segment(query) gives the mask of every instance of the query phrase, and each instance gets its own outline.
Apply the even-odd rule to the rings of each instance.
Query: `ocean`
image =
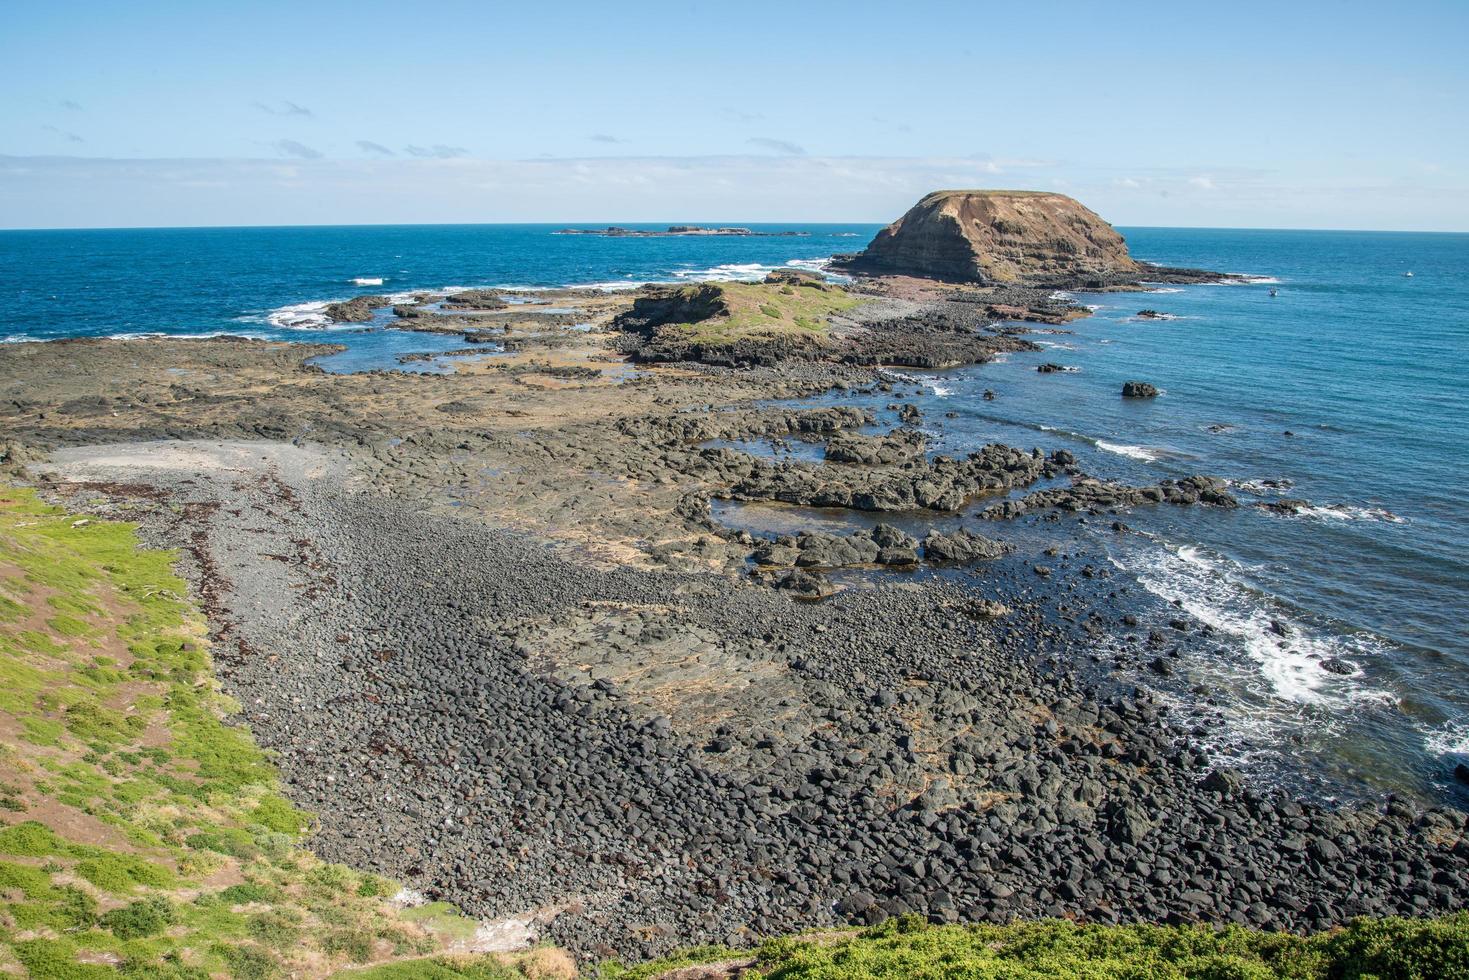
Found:
[[[1469,504],[1464,495],[1469,393],[1460,376],[1469,354],[1469,234],[1120,228],[1139,259],[1262,276],[1250,285],[1162,287],[1151,293],[1076,294],[1096,312],[1063,332],[1035,334],[1044,351],[946,372],[904,372],[938,452],[959,452],[990,442],[1070,449],[1093,475],[1141,483],[1201,472],[1228,479],[1247,506],[1237,509],[1142,507],[1125,518],[1138,534],[1116,535],[1097,521],[1072,528],[1078,542],[1148,599],[1160,624],[1180,609],[1213,628],[1211,642],[1190,649],[1171,696],[1208,698],[1228,719],[1217,734],[1218,750],[1246,767],[1285,754],[1369,785],[1469,803],[1453,766],[1469,762]],[[328,327],[319,315],[324,302],[360,295],[462,286],[628,286],[644,281],[755,278],[776,267],[817,268],[832,253],[860,249],[877,226],[753,226],[762,231],[804,231],[801,237],[628,239],[554,235],[555,226],[517,225],[0,232],[0,339],[12,342],[82,336],[238,334],[349,345],[336,370],[387,365],[396,354],[454,341],[383,328]],[[1157,400],[1119,398],[1125,380],[1146,380],[1164,390]],[[1309,502],[1293,516],[1254,506],[1283,498]],[[1075,370],[1040,375],[1043,360]],[[1137,317],[1144,308],[1167,314],[1162,320]]]

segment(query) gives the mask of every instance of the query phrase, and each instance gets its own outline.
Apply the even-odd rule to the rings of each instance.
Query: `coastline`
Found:
[[[1081,663],[1093,655],[1087,626],[1054,610],[1092,578],[1065,554],[1008,558],[984,592],[935,574],[868,583],[811,605],[746,580],[755,539],[711,520],[707,496],[734,476],[755,489],[782,471],[703,447],[709,441],[839,431],[829,411],[768,406],[770,401],[839,390],[902,389],[871,366],[796,359],[738,369],[685,362],[631,367],[606,346],[605,322],[589,334],[552,325],[555,341],[438,375],[328,374],[301,366],[315,349],[255,341],[89,341],[50,351],[0,351],[0,374],[29,381],[31,404],[10,413],[11,462],[39,461],[41,448],[62,447],[47,495],[140,518],[157,541],[194,547],[194,588],[220,600],[214,619],[222,676],[264,744],[280,751],[294,800],[324,814],[319,846],[330,856],[391,872],[486,915],[544,910],[543,934],[578,951],[646,955],[702,940],[746,944],[753,936],[911,910],[947,921],[1074,913],[1097,921],[1204,918],[1297,928],[1327,925],[1345,915],[1463,903],[1453,883],[1384,877],[1373,894],[1358,886],[1378,866],[1356,849],[1369,839],[1408,862],[1448,861],[1438,841],[1463,832],[1463,814],[1402,804],[1322,808],[1219,769],[1146,693],[1102,691]],[[923,318],[923,304],[898,284],[883,316]],[[197,524],[137,493],[139,485],[161,490]],[[463,799],[466,814],[429,812],[442,799]],[[137,344],[148,344],[149,366],[129,368]],[[169,439],[134,450],[90,446]]]

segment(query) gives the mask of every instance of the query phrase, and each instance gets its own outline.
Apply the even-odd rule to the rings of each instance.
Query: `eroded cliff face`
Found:
[[[1121,235],[1096,214],[1069,196],[1047,192],[978,190],[972,191],[937,191],[926,196],[898,220],[880,232],[863,252],[839,261],[838,266],[855,272],[914,276],[955,281],[1065,287],[1110,284],[1121,278],[1135,277],[1139,271]]]

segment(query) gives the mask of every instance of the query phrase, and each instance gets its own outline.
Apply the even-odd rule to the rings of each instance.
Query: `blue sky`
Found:
[[[151,2],[6,0],[0,7],[0,227],[485,221],[890,220],[930,188],[993,185],[1069,192],[1117,224],[1469,230],[1469,1],[1391,6],[1349,2],[1248,4],[843,2],[597,3]]]

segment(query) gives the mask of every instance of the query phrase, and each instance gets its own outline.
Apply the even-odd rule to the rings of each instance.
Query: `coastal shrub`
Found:
[[[1345,930],[1320,937],[1317,942],[1332,967],[1331,980],[1369,980],[1373,978],[1410,978],[1469,977],[1469,911],[1435,919],[1413,919],[1393,918],[1356,920]]]
[[[117,973],[110,966],[77,962],[77,946],[68,939],[31,939],[12,943],[10,949],[31,976],[48,980],[115,980]]]
[[[105,854],[79,862],[75,869],[78,875],[102,890],[114,893],[126,893],[138,886],[162,888],[172,884],[172,877],[165,869],[130,855],[116,854]]]
[[[26,821],[0,830],[0,854],[29,857],[62,856],[69,854],[72,849],[48,828],[37,821]]]
[[[268,948],[277,949],[285,949],[297,942],[300,934],[300,916],[281,910],[273,910],[250,917],[247,926],[248,934]]]
[[[50,875],[41,869],[32,866],[0,861],[0,892],[20,891],[27,899],[51,898],[55,892],[50,880]]]
[[[229,886],[218,893],[219,899],[230,905],[240,905],[278,900],[280,894],[278,890],[256,883],[246,882]]]
[[[1133,980],[1434,980],[1469,977],[1469,911],[1434,919],[1360,919],[1343,928],[1307,937],[1275,932],[1257,932],[1235,926],[1219,929],[1208,926],[1095,926],[1056,921],[1006,925],[934,926],[915,915],[890,920],[876,927],[835,937],[786,937],[768,941],[753,953],[755,975],[767,980]],[[598,974],[608,980],[646,980],[678,967],[741,956],[724,948],[706,948],[635,966],[604,964]]]
[[[230,971],[237,980],[272,980],[281,974],[280,963],[271,952],[259,946],[251,945],[217,947],[217,952],[229,963]]]
[[[109,930],[119,939],[128,940],[152,936],[159,934],[176,920],[173,906],[163,897],[154,896],[105,913],[98,921],[101,926]]]
[[[353,929],[342,929],[329,932],[322,937],[321,946],[326,952],[345,956],[354,963],[361,963],[371,959],[373,951],[373,937],[364,931]]]

